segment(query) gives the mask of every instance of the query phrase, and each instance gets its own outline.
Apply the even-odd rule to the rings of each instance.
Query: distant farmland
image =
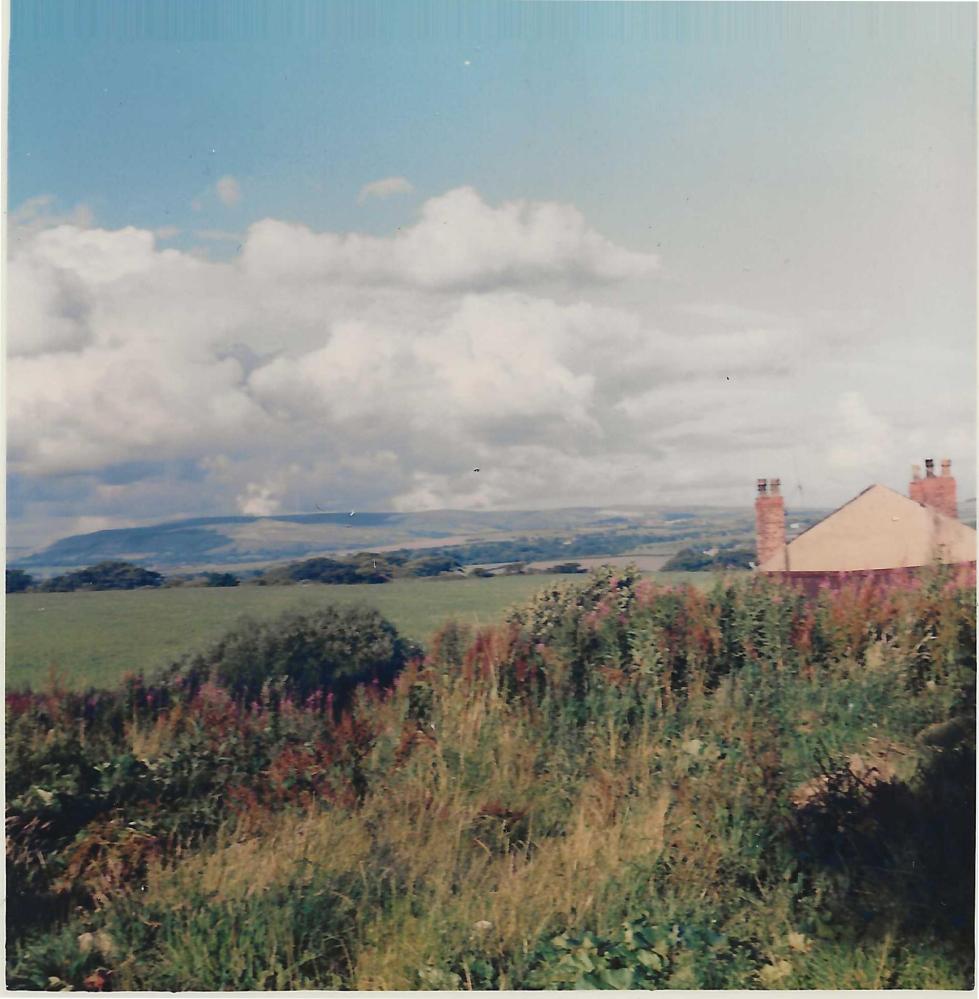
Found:
[[[634,565],[644,572],[659,572],[672,556],[672,553],[657,554],[640,553],[609,556],[587,556],[576,558],[571,558],[565,561],[576,562],[586,569],[590,570],[602,565],[610,565],[623,568],[629,565]],[[556,564],[556,559],[530,563],[528,567],[534,569],[548,569]]]

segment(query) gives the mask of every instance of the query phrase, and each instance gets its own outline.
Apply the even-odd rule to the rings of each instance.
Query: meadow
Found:
[[[375,614],[317,610],[244,627],[163,675],[104,690],[7,693],[8,987],[61,990],[680,988],[972,988],[976,641],[974,582],[936,571],[905,587],[855,583],[812,599],[760,578],[719,579],[706,589],[662,586],[635,573],[603,569],[584,581],[553,583],[490,627],[445,624],[419,657]]]
[[[557,579],[567,580],[568,576],[518,575],[479,579],[402,579],[379,585],[325,586],[321,585],[215,588],[176,588],[58,593],[9,594],[6,603],[6,688],[43,685],[53,671],[66,689],[115,685],[127,672],[150,673],[218,638],[243,615],[265,620],[289,610],[307,611],[326,606],[348,607],[360,604],[378,609],[407,637],[423,644],[450,617],[476,627],[501,621],[507,609]],[[672,578],[710,579],[702,575],[677,574]]]

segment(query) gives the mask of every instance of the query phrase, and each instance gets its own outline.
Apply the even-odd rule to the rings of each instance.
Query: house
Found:
[[[779,480],[758,480],[758,494],[755,501],[758,571],[800,582],[809,590],[824,585],[835,585],[852,576],[881,578],[909,576],[922,567],[939,562],[976,570],[977,532],[957,520],[956,485],[948,458],[941,463],[941,476],[934,475],[934,462],[928,459],[924,478],[916,465],[913,469],[908,497],[876,483],[787,543],[784,504]]]

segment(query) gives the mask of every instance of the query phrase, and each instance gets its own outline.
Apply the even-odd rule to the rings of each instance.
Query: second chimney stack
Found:
[[[926,475],[923,479],[918,476],[918,466],[913,466],[912,479],[909,486],[909,497],[913,500],[935,509],[947,516],[957,520],[957,508],[956,481],[951,473],[951,460],[945,457],[941,462],[941,475],[935,476],[934,459],[926,459],[925,463]]]

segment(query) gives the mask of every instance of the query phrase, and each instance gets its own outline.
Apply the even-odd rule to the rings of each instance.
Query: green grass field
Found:
[[[582,576],[536,575],[469,579],[404,579],[381,585],[206,588],[179,588],[155,590],[12,594],[6,601],[6,688],[41,687],[54,669],[65,687],[112,686],[127,672],[152,672],[222,636],[241,616],[272,618],[289,609],[310,610],[327,605],[365,604],[377,608],[405,635],[424,644],[435,629],[450,618],[480,626],[500,620],[508,608],[556,581],[566,583]],[[665,581],[704,581],[700,573],[661,574]]]

